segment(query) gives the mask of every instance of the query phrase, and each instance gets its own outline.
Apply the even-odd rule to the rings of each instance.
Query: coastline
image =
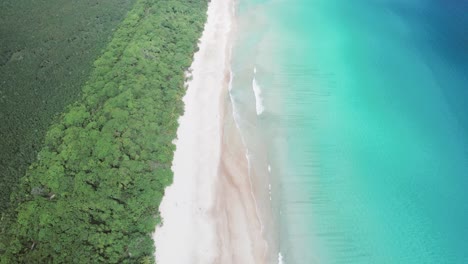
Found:
[[[230,0],[212,0],[209,4],[207,21],[200,41],[199,50],[194,56],[187,92],[183,99],[185,104],[185,114],[180,117],[173,163],[174,180],[172,185],[166,188],[164,197],[160,207],[163,224],[157,227],[153,237],[156,248],[156,261],[161,264],[170,263],[269,263],[268,244],[264,237],[264,228],[255,195],[255,189],[252,184],[247,151],[233,116],[228,91],[231,79],[230,62],[234,13],[234,2]]]

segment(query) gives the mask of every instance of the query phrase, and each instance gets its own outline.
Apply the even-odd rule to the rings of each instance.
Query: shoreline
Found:
[[[208,7],[208,17],[199,45],[199,51],[195,54],[191,69],[191,80],[187,82],[188,88],[184,97],[185,113],[180,117],[173,163],[174,180],[172,185],[166,188],[164,197],[160,207],[163,224],[157,227],[153,237],[156,248],[155,258],[158,263],[269,263],[268,244],[264,237],[264,228],[259,214],[247,156],[248,151],[242,140],[240,132],[235,122],[229,97],[229,87],[231,79],[230,67],[234,12],[234,0],[212,0]]]

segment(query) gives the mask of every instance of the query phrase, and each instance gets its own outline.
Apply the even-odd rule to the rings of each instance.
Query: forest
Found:
[[[11,192],[32,162],[36,160],[37,154],[43,145],[45,134],[49,126],[64,110],[66,106],[80,98],[81,89],[89,76],[94,62],[110,41],[114,30],[122,21],[136,0],[81,0],[77,1],[61,0],[36,1],[30,0],[1,0],[0,5],[0,213],[7,209]]]
[[[19,187],[12,193],[8,212],[2,215],[2,223],[0,247],[0,263],[154,263],[154,245],[150,235],[160,221],[158,207],[166,187],[172,182],[171,163],[175,147],[172,142],[176,135],[178,117],[183,113],[182,97],[185,93],[185,72],[190,66],[206,18],[207,0],[137,0],[132,9],[115,31],[111,41],[94,64],[92,72],[82,90],[80,99],[69,105],[49,128],[35,162],[29,168],[20,180]]]

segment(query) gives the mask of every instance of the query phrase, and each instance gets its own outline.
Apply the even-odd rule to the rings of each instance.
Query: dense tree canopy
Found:
[[[110,41],[114,31],[134,4],[136,0],[49,0],[45,1],[25,0],[1,0],[0,5],[0,212],[4,212],[9,206],[10,192],[15,188],[27,169],[35,160],[38,152],[42,147],[43,141],[48,128],[58,116],[65,110],[66,106],[80,98],[83,85],[89,77],[93,64]]]
[[[183,110],[182,97],[185,93],[184,72],[189,67],[205,22],[207,1],[167,0],[138,0],[132,10],[116,32],[113,39],[103,54],[95,63],[95,68],[83,91],[82,100],[70,106],[57,123],[50,128],[46,136],[44,147],[39,153],[36,161],[21,180],[20,188],[12,197],[12,203],[19,206],[10,216],[10,226],[4,230],[7,240],[1,240],[2,261],[8,263],[152,263],[154,250],[151,235],[158,221],[158,207],[163,195],[164,189],[172,180],[171,163],[175,146],[171,142],[176,137],[177,121]]]

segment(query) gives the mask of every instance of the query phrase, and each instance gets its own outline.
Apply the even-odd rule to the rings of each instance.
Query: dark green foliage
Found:
[[[184,72],[189,66],[205,21],[207,1],[167,0],[137,0],[134,8],[115,33],[114,37],[103,54],[95,63],[95,69],[83,90],[83,97],[81,101],[69,107],[58,123],[52,126],[46,136],[44,147],[39,153],[36,161],[21,180],[19,191],[12,196],[12,203],[19,206],[10,219],[12,223],[3,242],[3,262],[19,263],[153,263],[153,242],[150,235],[158,221],[158,207],[163,195],[164,189],[172,180],[171,163],[175,147],[172,142],[176,135],[177,119],[183,110],[182,96],[185,92],[184,81]]]
[[[35,159],[42,145],[46,131],[56,116],[64,111],[66,106],[80,98],[81,90],[92,70],[92,64],[98,57],[109,42],[114,30],[134,4],[134,0],[0,0],[0,213],[7,208],[11,190],[16,186],[28,167]]]

